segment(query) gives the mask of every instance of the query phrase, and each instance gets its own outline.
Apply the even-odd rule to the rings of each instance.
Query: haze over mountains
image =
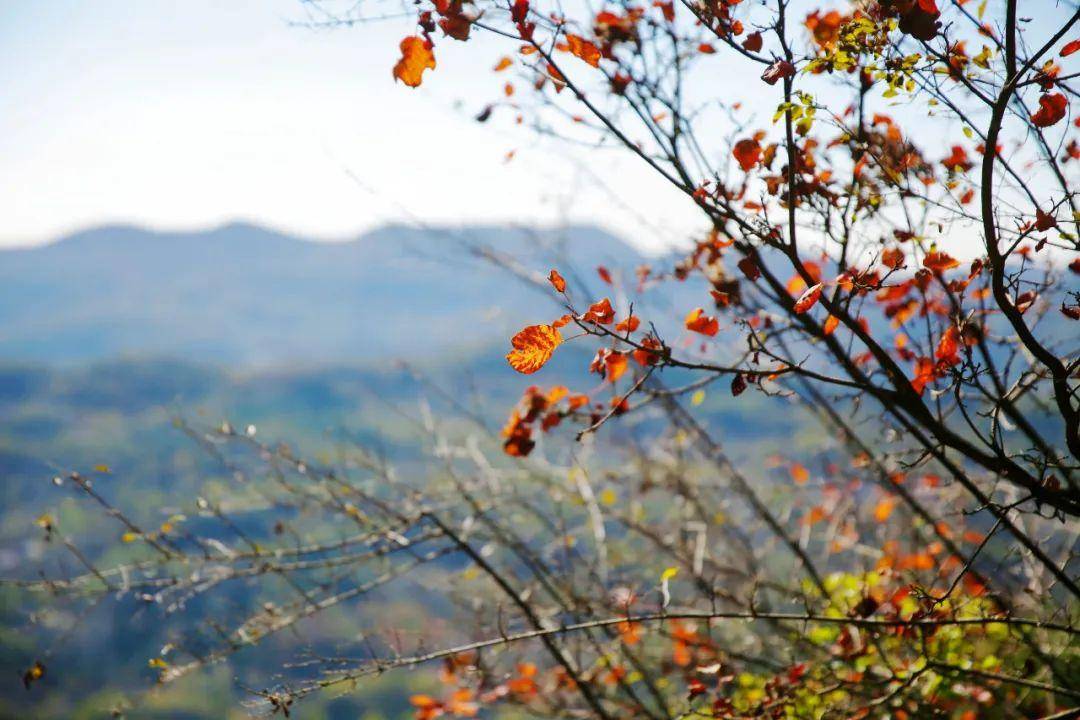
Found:
[[[0,251],[0,357],[5,361],[75,363],[119,357],[158,357],[250,367],[360,362],[454,348],[466,351],[506,337],[524,324],[546,320],[558,309],[515,276],[470,253],[467,246],[485,246],[518,259],[526,270],[543,273],[560,262],[589,272],[599,264],[630,266],[640,258],[631,247],[600,229],[581,227],[536,232],[496,227],[427,230],[390,226],[342,243],[311,242],[252,225],[234,224],[203,232],[163,233],[125,226],[104,227],[80,232],[43,247]]]

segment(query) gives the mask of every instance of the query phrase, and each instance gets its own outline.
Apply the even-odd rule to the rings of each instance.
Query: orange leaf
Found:
[[[640,319],[636,316],[630,316],[618,323],[615,328],[617,332],[633,332],[637,330],[640,324]]]
[[[946,253],[945,252],[928,252],[922,263],[926,268],[936,272],[942,272],[959,266],[960,262]]]
[[[794,304],[794,312],[798,314],[804,313],[811,309],[818,301],[822,292],[822,283],[817,283],[806,290]]]
[[[939,360],[952,365],[959,363],[958,353],[960,336],[958,331],[955,325],[949,325],[941,337],[935,355]]]
[[[604,299],[591,305],[589,309],[582,317],[583,322],[590,322],[603,325],[610,324],[614,319],[614,311],[608,298]]]
[[[688,313],[685,319],[685,326],[688,330],[709,336],[715,336],[718,331],[718,320],[714,317],[705,315],[703,308],[699,307]]]
[[[904,263],[905,257],[903,250],[899,248],[894,247],[883,250],[882,257],[882,263],[887,267],[894,269],[901,267]]]
[[[879,523],[883,523],[890,517],[896,502],[894,498],[885,498],[878,502],[874,510],[874,518]]]
[[[601,55],[599,48],[592,42],[580,36],[573,34],[567,34],[566,36],[570,52],[577,57],[594,67],[599,67],[599,62]]]
[[[793,462],[789,469],[789,473],[793,482],[799,485],[803,485],[809,480],[810,474],[807,468],[799,462]]]
[[[606,376],[609,381],[613,383],[617,381],[625,372],[628,366],[628,354],[614,351],[605,356],[604,361],[606,368]]]
[[[823,331],[826,336],[831,335],[835,331],[839,324],[839,319],[836,317],[830,314],[826,321],[824,325]]]
[[[525,328],[515,335],[511,340],[512,345],[515,349],[506,355],[506,359],[515,370],[524,374],[531,374],[540,369],[550,358],[554,350],[562,341],[561,335],[557,329],[549,325],[533,325]]]
[[[493,69],[496,72],[500,72],[508,68],[512,65],[512,60],[508,57],[502,57],[498,62]]]
[[[421,83],[424,69],[434,69],[436,65],[431,42],[418,36],[410,36],[403,39],[399,46],[403,57],[396,63],[393,69],[393,76],[410,87],[418,87]]]
[[[561,293],[565,292],[566,286],[566,281],[556,269],[552,269],[550,272],[548,277],[549,281],[556,291]]]

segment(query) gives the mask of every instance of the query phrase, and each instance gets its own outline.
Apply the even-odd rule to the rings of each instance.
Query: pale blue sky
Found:
[[[504,78],[483,71],[507,48],[491,43],[440,43],[439,69],[416,91],[392,81],[398,39],[412,31],[412,19],[325,32],[290,25],[305,16],[298,0],[43,0],[0,3],[0,158],[0,245],[39,243],[83,227],[110,222],[134,222],[161,228],[193,228],[244,219],[315,237],[345,238],[372,226],[414,215],[433,222],[586,220],[610,227],[645,245],[655,244],[659,233],[644,227],[567,159],[508,122],[479,125],[470,118],[487,100],[497,98]],[[666,188],[634,160],[618,154],[598,153],[584,157],[627,204],[653,207],[652,221],[670,239],[691,228],[696,217],[685,200]],[[346,170],[377,192],[361,190]],[[511,163],[503,160],[510,149],[518,152]]]

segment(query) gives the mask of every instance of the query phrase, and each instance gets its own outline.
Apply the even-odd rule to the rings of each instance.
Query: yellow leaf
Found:
[[[691,400],[691,406],[698,406],[702,404],[705,400],[706,394],[704,390],[698,390],[692,395]]]
[[[678,567],[669,567],[664,570],[661,576],[661,582],[666,582],[678,575]]]

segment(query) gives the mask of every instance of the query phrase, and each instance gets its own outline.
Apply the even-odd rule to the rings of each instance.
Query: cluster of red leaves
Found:
[[[582,394],[572,394],[565,385],[552,386],[546,393],[536,386],[531,386],[526,389],[517,407],[513,410],[507,423],[502,430],[504,452],[515,457],[526,457],[536,445],[533,439],[534,427],[538,420],[541,432],[546,432],[560,424],[563,419],[589,404],[589,396]]]

